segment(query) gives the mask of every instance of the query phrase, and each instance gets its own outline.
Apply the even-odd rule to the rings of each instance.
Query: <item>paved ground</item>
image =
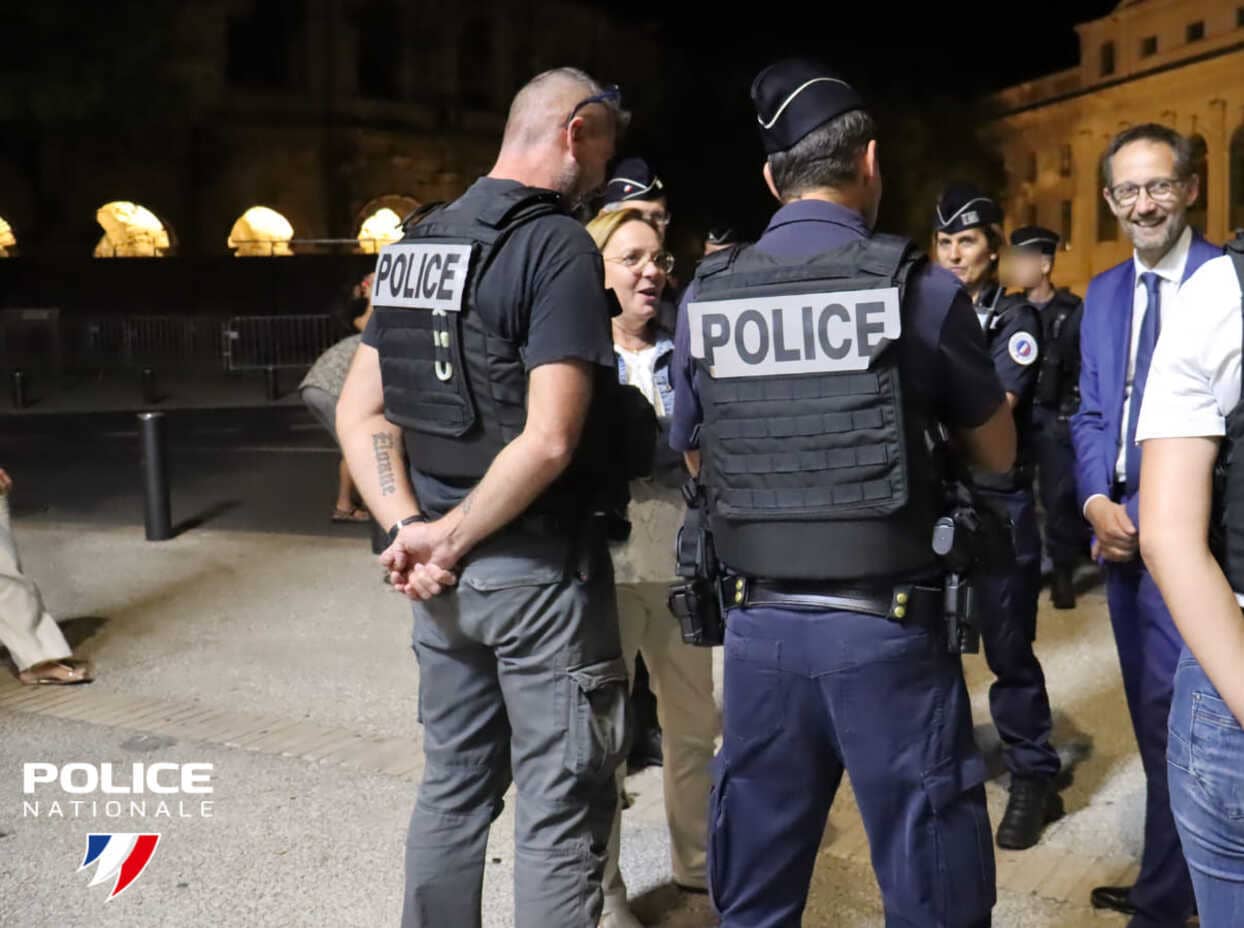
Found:
[[[173,446],[183,480],[173,500],[180,518],[206,512],[212,519],[168,543],[143,541],[133,436],[96,434],[125,427],[62,424],[42,434],[7,430],[0,456],[19,481],[19,539],[28,565],[76,646],[97,662],[101,678],[88,688],[32,691],[0,677],[0,926],[363,926],[395,924],[400,906],[402,841],[420,771],[420,730],[414,718],[417,670],[408,648],[409,612],[381,583],[362,529],[327,526],[333,460],[331,448],[296,419],[242,421],[240,431],[212,435],[211,427],[237,429],[238,423],[194,419]],[[994,924],[1011,928],[1075,928],[1124,924],[1087,908],[1088,887],[1127,875],[1137,851],[1144,796],[1100,591],[1093,591],[1075,612],[1042,611],[1040,647],[1057,713],[1056,738],[1073,772],[1064,794],[1070,811],[1036,850],[998,857],[1000,893]],[[37,795],[45,804],[38,818],[22,806],[22,763],[210,762],[215,767],[212,817],[76,818],[59,789]],[[883,920],[850,790],[844,789],[830,821],[805,925],[874,928]],[[649,771],[629,781],[636,800],[625,816],[623,867],[644,919],[667,928],[699,928],[713,923],[704,912],[672,911],[659,774]],[[128,893],[105,905],[107,890],[77,871],[88,831],[148,831],[164,835],[148,870]],[[486,926],[510,925],[512,805],[508,805],[489,849]],[[996,747],[986,712],[987,672],[979,657],[967,660],[980,740],[998,771]],[[990,782],[991,816],[1001,814],[1004,780]],[[46,802],[59,797],[66,817],[48,817]]]

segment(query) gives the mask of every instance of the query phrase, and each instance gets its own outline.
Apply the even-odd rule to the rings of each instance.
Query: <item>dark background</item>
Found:
[[[818,58],[856,85],[873,106],[880,126],[879,152],[886,186],[879,226],[918,237],[927,236],[937,189],[952,177],[970,177],[1002,194],[1002,166],[975,138],[975,129],[990,113],[985,97],[994,90],[1078,65],[1079,47],[1074,25],[1103,17],[1118,5],[1117,0],[1061,0],[1014,4],[967,2],[922,5],[888,2],[857,4],[718,4],[671,4],[667,12],[599,0],[594,4],[622,20],[644,19],[676,50],[677,71],[653,77],[665,84],[666,103],[656,120],[638,111],[623,150],[650,155],[670,190],[674,237],[692,235],[709,221],[738,223],[749,237],[759,233],[774,206],[759,174],[763,158],[749,97],[750,82],[762,67],[782,57],[805,55]]]

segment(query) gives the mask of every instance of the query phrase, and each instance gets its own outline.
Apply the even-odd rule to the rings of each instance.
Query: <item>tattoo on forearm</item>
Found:
[[[463,516],[468,515],[473,507],[477,492],[477,489],[472,489],[468,494],[461,504],[461,512]]]
[[[380,489],[382,496],[394,495],[397,491],[396,479],[393,467],[392,452],[394,445],[393,437],[389,434],[384,432],[372,434],[374,454],[377,464]]]

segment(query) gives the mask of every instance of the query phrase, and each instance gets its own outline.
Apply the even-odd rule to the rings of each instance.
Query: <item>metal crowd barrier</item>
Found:
[[[65,320],[64,332],[70,366],[80,369],[101,370],[112,369],[127,370],[145,368],[219,368],[223,366],[222,335],[225,319],[218,317],[164,316],[70,318]]]
[[[320,354],[341,337],[336,325],[330,315],[285,315],[279,316],[242,316],[230,318],[224,328],[223,352],[227,369],[231,371],[259,370],[309,367]]]

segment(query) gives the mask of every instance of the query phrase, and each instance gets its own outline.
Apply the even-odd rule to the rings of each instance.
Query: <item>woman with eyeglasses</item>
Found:
[[[606,286],[616,294],[621,311],[611,322],[620,381],[637,387],[651,403],[661,425],[652,479],[634,482],[628,516],[633,524],[629,541],[613,550],[623,653],[632,681],[636,654],[643,654],[657,696],[659,720],[664,732],[664,794],[671,839],[674,884],[688,893],[703,894],[706,888],[707,809],[710,786],[709,769],[719,723],[713,695],[712,651],[683,644],[679,626],[666,607],[667,588],[674,579],[673,546],[685,510],[679,488],[686,476],[681,458],[668,448],[668,428],[675,398],[668,370],[673,354],[673,339],[657,326],[657,309],[675,259],[664,250],[658,229],[637,210],[626,209],[599,214],[586,228],[603,254]],[[618,867],[621,809],[619,804],[610,841],[603,887],[605,896],[601,928],[641,928],[628,906],[626,887]],[[625,771],[619,767],[618,782],[621,794]]]

